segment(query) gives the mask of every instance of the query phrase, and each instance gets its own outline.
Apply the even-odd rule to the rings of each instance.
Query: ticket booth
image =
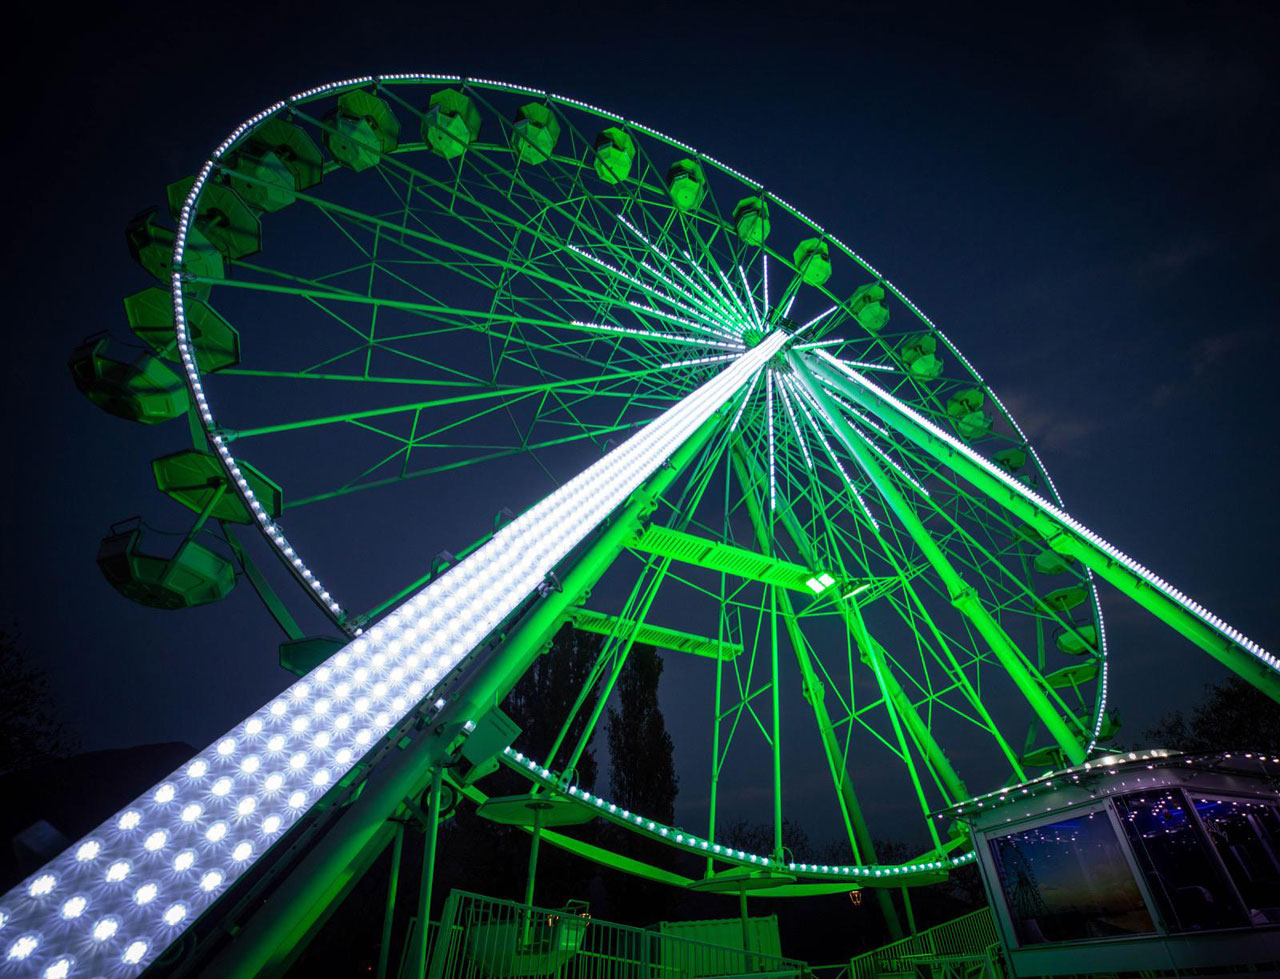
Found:
[[[938,815],[968,824],[983,881],[1013,974],[1019,977],[1097,975],[1280,975],[1280,757],[1250,753],[1183,754],[1159,750],[1113,755],[976,798]]]

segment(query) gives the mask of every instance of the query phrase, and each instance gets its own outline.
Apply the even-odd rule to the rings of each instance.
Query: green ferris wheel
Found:
[[[111,583],[137,601],[172,609],[217,600],[247,577],[287,633],[287,662],[302,678],[138,802],[8,898],[0,940],[41,968],[59,961],[43,920],[84,873],[166,866],[162,897],[129,905],[93,953],[142,969],[221,896],[250,882],[296,839],[322,839],[309,857],[331,873],[364,860],[399,800],[440,782],[440,760],[459,751],[472,764],[449,776],[475,804],[493,807],[482,778],[497,763],[524,775],[543,840],[671,885],[793,896],[934,882],[971,857],[968,838],[931,814],[989,791],[1090,762],[1115,732],[1107,706],[1107,646],[1096,581],[1104,580],[1275,697],[1277,659],[1071,518],[1019,425],[956,345],[895,286],[836,236],[745,175],[654,129],[572,99],[489,80],[394,74],[324,85],[271,106],[237,128],[194,177],[169,186],[168,213],[144,213],[129,227],[130,248],[158,283],[125,299],[138,354],[94,337],[71,360],[78,386],[105,409],[147,424],[187,418],[191,444],[155,461],[157,486],[197,515],[190,533],[162,554],[140,525],[120,528],[104,541],[99,560]],[[678,827],[626,810],[575,781],[579,761],[634,644],[667,650],[668,669],[702,706],[700,763],[707,821]],[[603,637],[600,655],[548,754],[531,755],[496,707],[565,623]],[[815,773],[848,841],[848,859],[834,865],[788,849],[782,829],[797,769]],[[904,799],[923,849],[904,865],[878,862],[859,791],[869,776]],[[774,846],[756,854],[725,843],[723,828],[743,815],[717,796],[723,781],[751,778],[762,788]],[[570,823],[605,818],[651,841],[651,861],[620,856],[576,837]],[[296,887],[293,918],[253,939],[265,951],[323,896]],[[245,531],[258,533],[296,587],[272,590],[281,573],[255,565]],[[307,638],[296,621],[322,614],[340,639]],[[457,553],[429,557],[446,540]]]

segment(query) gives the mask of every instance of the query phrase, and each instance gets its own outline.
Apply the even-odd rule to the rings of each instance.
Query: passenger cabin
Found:
[[[1191,755],[1155,750],[1115,754],[991,793],[937,814],[941,820],[958,819],[970,827],[979,868],[1013,976],[1280,974],[1280,756],[1241,752]]]

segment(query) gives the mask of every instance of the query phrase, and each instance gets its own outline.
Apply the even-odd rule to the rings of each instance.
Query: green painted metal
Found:
[[[1280,702],[1280,674],[1182,605],[1132,567],[1121,560],[1098,540],[1070,527],[1001,481],[995,474],[964,455],[895,404],[877,396],[817,359],[809,361],[812,371],[949,468],[957,473],[977,490],[1027,524],[1056,551],[1076,559],[1237,674]],[[1059,591],[1058,604],[1075,603],[1075,592],[1064,595]]]
[[[228,260],[234,261],[257,253],[261,246],[261,222],[254,210],[227,184],[214,182],[206,185],[194,225]],[[166,194],[171,216],[176,220],[194,182],[195,177],[186,177],[168,185]]]
[[[607,184],[618,184],[627,180],[630,176],[636,157],[636,150],[634,142],[629,134],[617,127],[609,127],[602,131],[595,140],[594,167],[597,176]]]
[[[97,556],[97,563],[110,584],[126,597],[141,604],[168,610],[191,607],[221,600],[227,596],[235,585],[234,567],[230,561],[193,542],[185,542],[171,558],[144,551],[144,534],[140,526],[103,538]]]
[[[739,643],[731,643],[655,625],[645,622],[639,622],[585,609],[578,609],[570,614],[569,620],[577,629],[607,636],[634,633],[636,642],[666,650],[681,652],[723,661],[733,659],[743,653],[743,646]]]
[[[668,170],[666,177],[667,186],[672,202],[679,211],[686,212],[696,209],[701,205],[707,194],[707,180],[701,164],[695,160],[686,158],[674,162]]]
[[[815,286],[822,286],[830,279],[832,272],[828,246],[821,238],[808,238],[799,243],[794,250],[793,259],[805,283]]]
[[[119,359],[108,336],[100,335],[88,339],[72,353],[68,365],[77,388],[92,402],[104,410],[119,417],[149,425],[171,420],[185,413],[189,404],[187,389],[176,373],[158,358],[145,353],[128,360]]]
[[[447,160],[451,160],[461,155],[479,136],[481,121],[480,115],[472,100],[457,89],[445,88],[432,94],[421,124],[421,139],[430,146],[433,152]]]
[[[437,766],[432,770],[429,790],[429,807],[424,832],[424,849],[420,877],[416,917],[417,926],[409,945],[407,959],[408,979],[421,979],[425,976],[429,946],[430,932],[428,927],[434,884],[434,874],[440,817],[443,779],[441,767]]]
[[[745,244],[753,246],[761,246],[768,237],[771,229],[767,200],[760,197],[748,197],[738,201],[733,210],[733,220],[736,233]]]
[[[215,519],[247,524],[255,520],[238,495],[225,493],[228,483],[225,473],[212,454],[194,449],[187,449],[152,460],[152,470],[158,489],[185,507],[197,513],[202,512],[216,492],[221,495],[209,516]],[[274,518],[284,510],[282,488],[250,464],[240,461],[243,476],[266,511]]]
[[[279,211],[295,202],[297,185],[294,173],[282,157],[274,151],[268,149],[255,154],[247,151],[238,154],[229,165],[228,180],[231,189],[252,208],[268,213]]]
[[[245,152],[250,156],[264,157],[270,155],[279,160],[293,176],[293,191],[305,190],[319,184],[323,178],[324,162],[321,150],[305,130],[280,116],[273,116],[254,128],[246,140]],[[273,175],[268,181],[274,186],[275,180]]]
[[[240,544],[234,531],[230,525],[223,523],[221,529],[227,543],[249,582],[264,605],[280,627],[288,639],[294,640],[303,638],[304,634],[291,613],[278,594]]]
[[[485,664],[450,699],[440,719],[411,746],[383,762],[379,772],[279,886],[270,905],[248,922],[235,941],[209,965],[209,974],[232,977],[251,976],[283,964],[326,915],[336,895],[390,839],[383,827],[404,798],[419,794],[468,720],[498,705],[559,628],[564,615],[598,579],[621,552],[636,527],[651,513],[659,496],[690,463],[723,420],[714,416],[671,455],[670,467],[659,471],[639,490],[561,580],[562,590],[549,593],[519,624]]]
[[[326,119],[325,136],[326,146],[340,164],[356,172],[368,169],[379,162],[383,154],[392,152],[399,143],[400,123],[386,100],[369,92],[357,89],[343,93],[339,98],[337,106]]]
[[[172,271],[171,264],[175,239],[175,231],[160,224],[156,218],[156,209],[152,208],[135,217],[126,228],[126,240],[131,256],[151,275],[167,287],[170,283]],[[209,282],[223,280],[225,273],[223,256],[198,229],[192,228],[188,235],[184,258],[184,270]],[[198,285],[194,288],[198,298],[201,291],[208,291]]]
[[[196,348],[196,358],[201,370],[210,374],[234,366],[240,361],[240,341],[238,332],[206,303],[195,298],[186,302],[186,318],[189,334]],[[177,346],[172,323],[172,297],[166,289],[152,287],[126,297],[124,301],[127,320],[133,333],[159,356],[169,361],[178,362]]]
[[[782,560],[761,553],[653,524],[643,529],[628,545],[636,550],[658,555],[714,571],[719,571],[740,578],[777,586],[812,595],[816,589],[809,584],[820,571]]]
[[[889,322],[890,312],[884,303],[886,295],[884,287],[879,282],[872,282],[858,288],[851,297],[848,304],[849,312],[861,327],[871,333],[878,334]]]
[[[391,941],[403,848],[404,830],[404,823],[398,820],[395,826],[390,875],[387,887],[375,979],[386,979],[391,947]]]
[[[819,363],[812,366],[793,353],[788,359],[799,379],[816,402],[822,406],[844,445],[853,455],[948,589],[952,603],[972,624],[995,655],[1050,734],[1074,763],[1083,762],[1089,733],[1069,727],[1062,717],[1060,703],[1054,703],[1046,691],[1050,690],[1034,665],[1016,645],[984,605],[974,589],[956,570],[910,503],[898,492],[862,440],[852,429],[817,378],[830,379],[830,369]]]
[[[281,667],[298,676],[305,676],[344,645],[345,641],[339,638],[324,636],[302,636],[284,641],[278,646],[279,662]]]
[[[804,336],[883,371],[894,393],[1033,483],[1044,478],[1039,463],[984,414],[982,382],[898,293],[839,243],[779,201],[709,160],[634,125],[584,119],[578,106],[470,82],[439,80],[411,91],[386,80],[298,102],[254,127],[222,158],[206,204],[225,191],[269,215],[316,217],[350,253],[333,267],[307,268],[272,255],[237,261],[234,280],[222,280],[222,255],[209,243],[188,253],[188,287],[227,292],[226,311],[258,300],[274,309],[315,312],[343,338],[331,347],[299,350],[290,362],[227,363],[213,385],[272,385],[302,393],[279,417],[247,417],[241,430],[217,429],[229,445],[262,437],[264,456],[280,434],[322,446],[331,431],[368,433],[381,447],[350,472],[334,459],[329,483],[290,497],[289,508],[324,504],[414,478],[437,476],[518,457],[544,466],[555,448],[586,441],[602,448],[681,395],[703,367],[675,365],[732,349],[688,341],[758,340],[767,322],[806,323],[834,295],[866,282]],[[812,707],[847,828],[859,819],[849,773],[856,730],[861,767],[882,749],[907,770],[922,811],[968,794],[945,751],[940,718],[972,724],[991,738],[1015,774],[1021,763],[982,702],[1008,669],[965,625],[983,610],[1026,643],[1009,655],[1044,677],[1045,696],[1080,750],[1092,725],[1097,678],[1068,684],[1058,653],[1096,656],[1099,634],[1088,588],[1081,603],[1046,602],[1045,574],[1077,595],[1082,571],[1041,540],[1033,550],[1009,533],[1010,519],[890,424],[884,434],[842,403],[822,402],[845,423],[827,457],[819,440],[826,429],[781,358],[771,366],[773,410],[761,411],[765,382],[741,399],[741,453],[765,473],[741,482],[757,507],[776,488],[756,542],[767,558],[737,546],[747,499],[732,491],[724,452],[707,455],[707,471],[679,478],[705,487],[715,465],[726,478],[723,502],[673,491],[692,523],[667,516],[629,541],[616,570],[628,575],[641,557],[629,606],[615,614],[578,611],[615,640],[594,679],[607,685],[631,642],[660,640],[716,663],[710,837],[717,833],[716,781],[724,760],[758,730],[773,756],[775,834],[781,822],[780,734],[793,723],[776,711],[780,687],[798,681]],[[716,620],[679,632],[647,621],[657,584],[715,598]],[[918,542],[922,528],[962,581],[978,583],[962,619],[949,607],[954,593]],[[921,519],[914,529],[893,510],[880,519],[884,486]],[[771,212],[792,261],[763,253]],[[783,673],[777,646],[780,620],[801,674]],[[162,230],[138,237],[160,279]],[[815,640],[824,619],[843,625],[845,649]],[[497,417],[515,421],[508,441],[476,436]],[[155,289],[149,321],[158,344],[167,293]],[[387,206],[369,207],[353,191],[386,184]],[[393,595],[343,623],[365,625],[397,601]],[[475,299],[434,289],[437,280],[475,288]],[[400,119],[423,135],[423,144],[399,144]],[[854,702],[854,683],[871,675],[875,692]],[[197,360],[207,374],[213,360],[197,345]],[[1008,417],[992,397],[989,418]],[[939,854],[955,844],[933,838]]]
[[[520,107],[512,127],[513,144],[522,163],[536,165],[551,159],[560,138],[561,126],[553,111],[543,103],[530,102]]]
[[[793,650],[800,672],[802,694],[812,708],[829,770],[832,777],[854,860],[858,862],[876,862],[877,858],[873,840],[862,812],[848,767],[848,749],[842,747],[826,706],[825,688],[814,669],[808,645],[798,624],[790,596],[784,591],[778,596]],[[763,485],[757,474],[749,474],[750,459],[740,446],[735,446],[731,458],[759,546],[763,550],[771,547],[773,538],[753,488]],[[884,891],[878,891],[876,896],[880,911],[892,937],[902,936],[901,926],[890,896]],[[807,546],[807,537],[797,529],[793,516],[788,522],[789,512],[782,516],[792,539],[802,548]]]
[[[937,339],[931,332],[910,337],[902,343],[899,353],[903,365],[908,368],[915,378],[926,381],[936,379],[943,371],[943,362],[937,351]]]

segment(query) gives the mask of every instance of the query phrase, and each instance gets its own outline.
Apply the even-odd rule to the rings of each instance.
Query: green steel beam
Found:
[[[386,831],[387,821],[407,798],[420,794],[466,723],[497,707],[555,634],[569,608],[581,598],[607,570],[656,505],[661,494],[689,464],[724,419],[716,414],[674,452],[667,467],[660,469],[630,500],[561,579],[562,591],[551,591],[519,622],[500,647],[449,698],[447,705],[431,727],[370,775],[360,795],[335,820],[311,851],[295,866],[260,911],[245,923],[233,940],[208,966],[205,973],[234,979],[279,972],[296,948],[305,944],[341,892],[336,882],[351,881],[355,868],[368,865],[368,848],[385,846],[391,834]]]
[[[814,570],[760,553],[691,534],[651,524],[636,535],[628,545],[631,549],[657,555],[734,576],[813,595],[824,589],[815,579],[822,570]]]
[[[635,630],[634,641],[662,649],[686,653],[724,661],[732,660],[743,652],[743,645],[717,640],[643,622],[638,624],[634,621],[582,608],[570,613],[567,620],[580,630],[606,636],[623,635]]]
[[[1211,613],[1193,606],[1190,600],[1170,593],[1174,590],[1064,512],[1049,513],[1050,504],[1035,501],[1031,492],[1013,480],[1002,477],[996,468],[932,425],[906,405],[865,381],[858,382],[821,357],[790,358],[838,389],[851,400],[912,441],[982,493],[1036,530],[1053,550],[1076,559],[1148,611],[1276,701],[1280,701],[1280,673],[1252,650],[1253,643],[1225,624],[1211,625]]]
[[[800,631],[789,594],[784,591],[778,595],[790,641],[800,671],[802,693],[812,709],[836,792],[851,849],[856,862],[875,862],[877,858],[872,837],[862,812],[847,765],[825,703],[825,688],[813,668],[807,643]],[[762,550],[772,548],[772,538],[753,487],[762,484],[748,474],[747,467],[752,462],[738,439],[731,450],[732,467],[738,479],[756,538]],[[902,936],[902,926],[888,891],[877,890],[877,903],[891,935],[895,939]],[[787,531],[807,558],[813,555],[806,550],[807,540],[796,527],[788,526]],[[784,523],[796,520],[787,508],[783,514]]]
[[[1082,763],[1087,755],[1078,732],[1071,729],[1046,691],[1051,689],[982,602],[976,591],[955,569],[910,503],[903,498],[859,436],[853,430],[818,378],[832,373],[826,367],[798,354],[790,353],[788,359],[800,383],[822,410],[837,437],[856,460],[944,584],[955,607],[969,620],[1018,688],[1036,715],[1073,764]]]

